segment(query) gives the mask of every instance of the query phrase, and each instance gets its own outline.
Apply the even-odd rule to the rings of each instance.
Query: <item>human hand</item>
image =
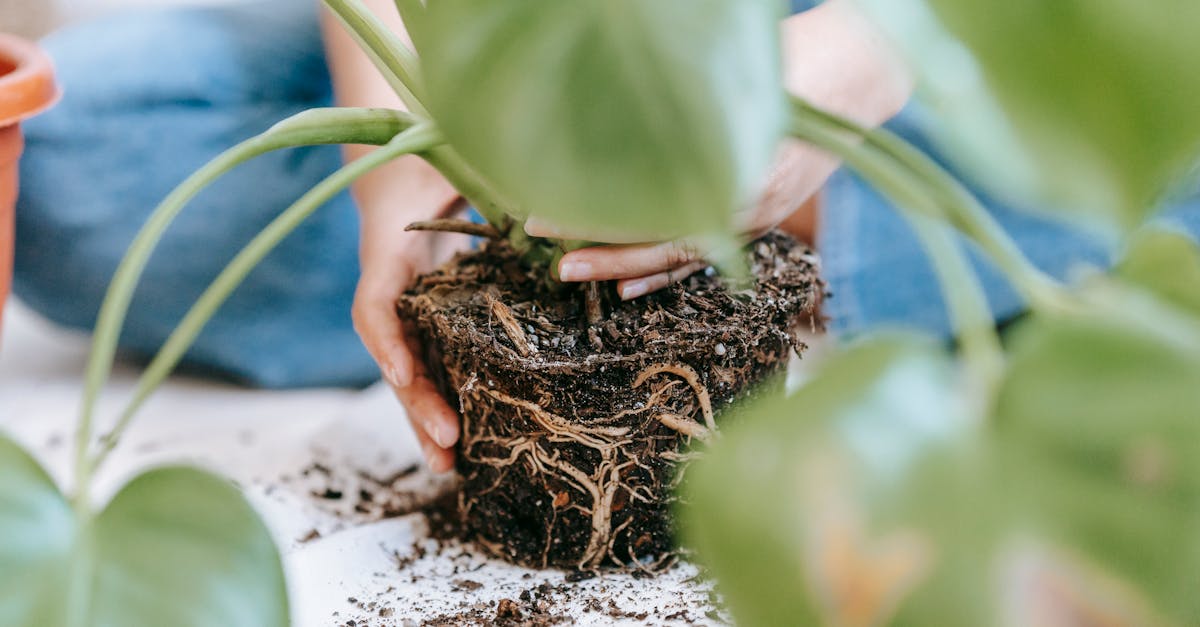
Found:
[[[412,285],[417,275],[435,266],[442,257],[467,241],[463,237],[430,233],[408,233],[403,229],[411,223],[440,217],[459,201],[459,195],[435,170],[416,157],[405,157],[378,169],[357,181],[352,188],[361,214],[360,276],[352,312],[355,328],[406,412],[430,469],[438,473],[453,469],[454,447],[460,436],[459,416],[439,393],[421,359],[423,350],[410,325],[398,317],[396,307],[399,296]],[[326,11],[321,13],[327,58],[338,106],[403,108],[405,106],[344,28]],[[408,37],[391,0],[364,0],[364,5],[390,29],[404,38]],[[347,146],[347,160],[355,160],[373,149],[365,146]]]
[[[623,241],[618,233],[601,236],[561,228],[532,216],[525,224],[526,233],[540,237],[605,241],[610,244],[580,249],[564,255],[559,265],[559,277],[566,282],[603,281],[615,280],[617,292],[623,300],[630,300],[661,289],[706,267],[706,250],[689,239],[647,243]],[[812,242],[817,214],[816,194],[823,182],[837,167],[836,160],[807,146],[792,142],[782,149],[759,199],[750,209],[736,216],[737,226],[747,239],[753,239],[786,221],[787,230],[804,241]]]
[[[362,180],[354,189],[362,218],[360,253],[361,274],[352,311],[354,325],[368,351],[379,365],[384,378],[405,409],[429,468],[438,473],[450,471],[454,463],[454,447],[459,438],[460,428],[459,416],[437,389],[422,361],[423,348],[411,324],[398,316],[396,305],[401,294],[412,286],[417,276],[466,243],[466,238],[450,234],[404,231],[411,222],[436,217],[454,205],[457,195],[431,168],[416,160],[402,160]]]

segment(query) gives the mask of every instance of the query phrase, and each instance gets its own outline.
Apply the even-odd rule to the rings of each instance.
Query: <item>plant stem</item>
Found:
[[[343,23],[408,108],[422,118],[430,119],[424,100],[419,60],[411,49],[358,0],[324,0],[326,4]],[[520,215],[510,203],[449,145],[436,148],[425,157],[472,205],[486,220],[504,234],[512,225],[509,216]],[[415,4],[408,3],[403,7],[398,4],[398,9],[412,21],[416,8]],[[520,242],[514,241],[514,247],[521,251]]]
[[[496,228],[489,224],[481,224],[459,219],[438,219],[427,221],[415,222],[405,226],[405,231],[420,231],[464,234],[487,239],[499,239],[503,237]]]
[[[426,160],[445,177],[458,192],[463,195],[487,222],[506,235],[513,225],[512,219],[508,216],[519,215],[515,210],[515,206],[506,200],[494,187],[479,174],[450,146],[446,145],[434,149],[427,155]]]
[[[91,469],[85,458],[91,443],[96,401],[110,374],[124,320],[138,282],[162,235],[189,200],[226,172],[250,159],[275,150],[308,145],[350,143],[382,145],[413,124],[413,118],[401,112],[371,109],[318,109],[301,113],[272,127],[267,131],[230,149],[200,169],[177,188],[155,209],[132,243],[114,274],[99,313],[86,371],[80,418],[75,437],[75,498],[86,502]]]
[[[937,198],[920,179],[915,178],[889,155],[870,145],[858,145],[854,139],[847,139],[841,129],[803,111],[798,111],[793,114],[791,131],[794,136],[838,156],[895,203],[914,228],[931,258],[946,300],[952,322],[959,338],[961,351],[972,381],[986,404],[990,401],[1003,369],[1004,357],[989,306],[964,252],[953,237],[953,231],[946,222]]]
[[[1059,309],[1065,299],[1061,286],[1053,279],[1034,266],[1004,230],[971,192],[930,157],[893,133],[884,129],[869,129],[843,117],[820,109],[801,99],[793,97],[793,108],[797,115],[803,115],[861,138],[866,144],[888,157],[921,181],[936,200],[946,218],[965,235],[974,241],[990,258],[1033,309]]]
[[[324,0],[327,7],[337,16],[409,110],[420,117],[428,117],[421,88],[423,84],[420,77],[420,65],[414,52],[394,33],[390,30],[359,0]]]
[[[105,460],[131,422],[137,411],[180,361],[206,324],[251,271],[285,238],[319,208],[365,174],[404,155],[426,152],[443,140],[432,124],[421,124],[404,131],[383,147],[349,164],[329,176],[310,190],[259,233],[226,267],[200,297],[162,346],[141,377],[132,398],[120,416],[114,428],[103,440],[100,449],[89,466],[93,473]]]

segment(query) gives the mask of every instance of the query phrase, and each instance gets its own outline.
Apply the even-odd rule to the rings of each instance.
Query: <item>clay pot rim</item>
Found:
[[[16,66],[13,70],[0,76],[0,129],[37,114],[53,106],[61,98],[61,92],[54,79],[53,65],[49,57],[37,44],[11,34],[0,33],[0,61]]]

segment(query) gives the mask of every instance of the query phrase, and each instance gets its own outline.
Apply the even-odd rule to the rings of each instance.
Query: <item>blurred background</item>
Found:
[[[8,32],[34,38],[42,36],[57,26],[67,21],[95,15],[108,11],[138,6],[235,3],[243,0],[0,0],[0,31]]]

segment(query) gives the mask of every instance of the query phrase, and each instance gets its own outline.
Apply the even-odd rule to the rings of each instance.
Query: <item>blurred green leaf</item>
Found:
[[[978,0],[859,0],[910,58],[920,78],[918,111],[927,114],[921,123],[959,164],[997,195],[1026,206],[1037,207],[1114,234],[1141,224],[1170,185],[1187,180],[1187,169],[1200,158],[1200,125],[1192,112],[1200,82],[1189,69],[1200,47],[1193,35],[1200,12],[1190,0],[1091,2],[1084,0],[994,3]]]
[[[64,583],[67,579],[75,538],[75,523],[72,509],[42,467],[18,445],[0,435],[0,625],[35,625],[56,626],[65,623]]]
[[[810,383],[788,399],[774,399],[744,408],[726,422],[721,439],[688,471],[682,520],[685,538],[718,577],[719,589],[741,625],[810,624],[874,625],[893,617],[903,624],[978,624],[991,614],[987,569],[978,567],[989,537],[986,508],[977,506],[979,477],[973,470],[972,422],[966,420],[953,389],[953,365],[943,350],[922,341],[900,337],[875,340],[833,358]]]
[[[1016,524],[1025,531],[1082,555],[1083,561],[1121,578],[1126,586],[1183,625],[1200,622],[1200,599],[1194,592],[1200,577],[1200,331],[1178,312],[1132,290],[1107,289],[1094,310],[1054,316],[1038,315],[1013,330],[1011,371],[1001,391],[996,412],[1003,487],[1019,515]]]
[[[193,468],[176,467],[153,470],[137,477],[122,489],[95,521],[95,546],[97,573],[93,611],[96,615],[113,617],[111,624],[175,625],[180,626],[240,625],[261,627],[289,625],[287,595],[280,557],[268,530],[239,491],[227,480]]]
[[[1192,0],[1112,0],[1104,3],[1091,0],[1007,0],[928,0],[950,31],[964,42],[979,60],[988,83],[1043,173],[1041,181],[1052,204],[1059,203],[1127,230],[1142,224],[1170,185],[1200,156],[1200,75],[1193,67],[1200,56],[1200,4]]]
[[[237,489],[226,481],[202,471],[185,468],[162,468],[141,475],[128,484],[90,524],[82,524],[49,478],[30,457],[10,441],[0,438],[0,624],[53,626],[69,624],[139,627],[283,626],[288,624],[288,604],[280,557],[267,530]]]
[[[770,164],[785,121],[778,38],[782,4],[775,0],[506,0],[438,0],[428,4],[418,41],[431,112],[453,146],[483,175],[526,211],[558,225],[596,233],[596,240],[611,237],[658,239],[695,234],[728,233],[734,211],[752,198]]]
[[[1200,250],[1195,241],[1181,232],[1158,228],[1154,228],[1138,234],[1133,238],[1123,259],[1116,268],[1116,276],[1153,290],[1160,298],[1200,316]]]

